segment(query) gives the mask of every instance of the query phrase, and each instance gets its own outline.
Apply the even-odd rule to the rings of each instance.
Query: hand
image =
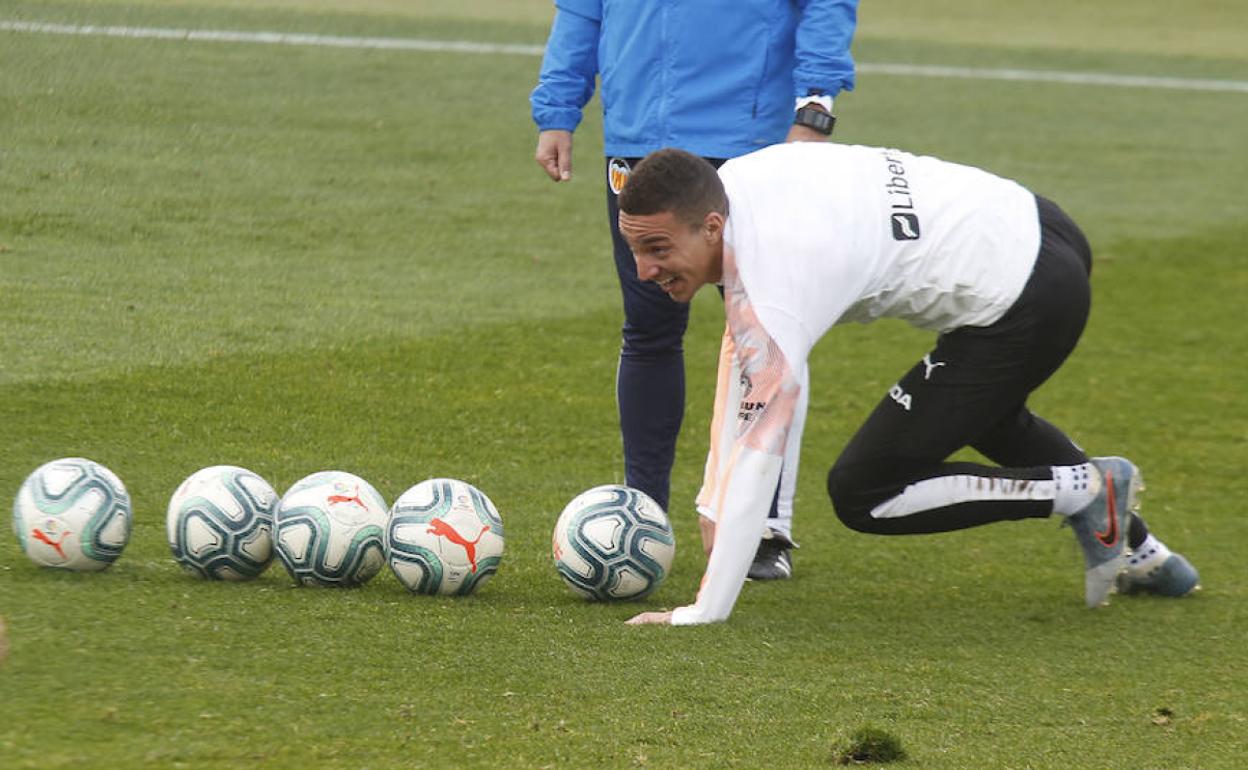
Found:
[[[552,180],[556,182],[570,180],[572,168],[572,132],[564,130],[546,130],[539,133],[535,159]]]
[[[806,126],[794,124],[791,127],[786,138],[786,142],[818,142],[827,141],[830,137]]]
[[[637,615],[627,621],[627,625],[647,625],[651,624],[660,625],[670,625],[672,620],[672,611],[664,612],[645,612]]]
[[[700,532],[705,555],[708,559],[712,553],[716,529],[716,521],[704,515],[699,515],[698,518]]]

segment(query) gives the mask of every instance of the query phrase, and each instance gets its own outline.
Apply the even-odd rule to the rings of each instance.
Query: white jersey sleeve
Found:
[[[730,409],[736,409],[740,401],[744,383],[730,329],[725,325],[719,358],[716,392],[710,429],[710,443],[702,486],[696,498],[696,511],[713,522],[717,519],[717,512],[711,505],[718,475],[722,470],[722,460],[730,456],[735,435],[733,430],[723,430],[723,423]],[[789,538],[800,460],[801,439],[808,407],[809,383],[809,367],[805,367],[799,384],[800,393],[785,448],[777,505],[778,519],[774,521],[769,518],[767,526],[777,528]]]
[[[675,609],[671,620],[675,626],[723,621],[729,616],[742,587],[764,529],[771,500],[777,488],[805,377],[805,360],[810,348],[801,344],[802,335],[795,321],[780,313],[768,315],[772,329],[784,329],[777,334],[765,327],[739,282],[726,278],[732,266],[731,249],[725,255],[725,305],[728,317],[728,330],[721,353],[731,356],[732,366],[720,368],[712,441],[703,488],[699,496],[699,510],[716,521],[715,540],[695,604]],[[778,337],[798,340],[785,347]]]

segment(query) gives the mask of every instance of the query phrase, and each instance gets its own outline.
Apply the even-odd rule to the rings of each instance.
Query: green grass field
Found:
[[[1093,453],[1132,456],[1150,483],[1144,511],[1157,533],[1201,568],[1205,590],[1189,600],[1119,597],[1105,610],[1084,609],[1079,549],[1056,522],[1026,522],[926,538],[871,538],[842,528],[823,493],[824,473],[860,420],[931,340],[897,323],[835,330],[817,349],[798,508],[795,580],[747,586],[728,624],[684,629],[625,627],[632,613],[687,603],[702,573],[692,500],[700,481],[722,316],[713,293],[698,297],[687,343],[690,401],[673,490],[678,564],[659,593],[639,605],[585,605],[565,590],[548,560],[550,529],[563,504],[587,487],[621,480],[613,387],[620,311],[605,229],[598,120],[593,111],[577,136],[575,180],[555,187],[535,165],[527,101],[540,62],[536,57],[69,36],[0,30],[0,498],[11,499],[28,472],[53,457],[87,456],[117,471],[134,498],[135,530],[122,560],[103,574],[66,574],[34,568],[9,534],[0,539],[0,613],[8,627],[9,658],[0,664],[0,768],[352,768],[833,767],[833,746],[867,724],[899,737],[914,768],[1242,768],[1248,752],[1248,598],[1242,563],[1248,406],[1245,396],[1248,93],[861,74],[857,91],[838,100],[840,141],[892,145],[991,168],[1061,202],[1085,227],[1096,253],[1093,314],[1081,347],[1033,404]],[[428,476],[457,476],[478,485],[500,506],[509,539],[501,571],[478,595],[460,600],[413,597],[387,571],[358,591],[296,589],[279,566],[250,584],[210,584],[187,577],[168,556],[163,515],[172,490],[195,469],[221,462],[247,466],[282,490],[309,472],[339,467],[369,479],[389,501]],[[1170,4],[1155,0],[1086,3],[864,2],[855,51],[860,62],[948,65],[1248,81],[1243,9],[1234,1]],[[0,0],[0,21],[291,32],[542,44],[550,14],[547,0],[331,2],[327,0]]]

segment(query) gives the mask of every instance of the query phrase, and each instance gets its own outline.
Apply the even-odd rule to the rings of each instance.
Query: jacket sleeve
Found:
[[[807,96],[812,90],[833,97],[841,91],[854,90],[855,72],[850,47],[856,26],[858,0],[804,0],[796,32],[796,67],[794,73],[795,97]]]
[[[582,109],[593,95],[597,71],[598,47],[601,22],[601,3],[596,0],[559,0],[544,55],[538,83],[530,97],[532,117],[539,130],[575,130],[582,118]]]

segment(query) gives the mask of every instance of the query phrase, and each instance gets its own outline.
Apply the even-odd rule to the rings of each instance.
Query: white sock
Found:
[[[1163,564],[1172,553],[1163,543],[1150,533],[1145,540],[1138,548],[1133,549],[1128,559],[1128,572],[1132,577],[1143,578]]]
[[[1091,503],[1100,492],[1103,485],[1100,474],[1090,463],[1066,466],[1051,466],[1055,488],[1053,512],[1060,515],[1067,516],[1077,513]]]

